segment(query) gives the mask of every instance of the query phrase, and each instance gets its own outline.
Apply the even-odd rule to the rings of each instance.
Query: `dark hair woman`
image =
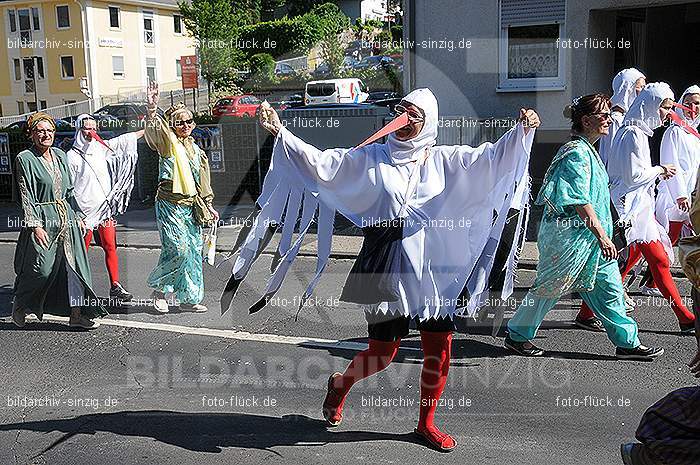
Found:
[[[24,327],[26,314],[31,311],[41,320],[44,313],[70,317],[68,326],[85,329],[94,329],[100,324],[92,319],[107,314],[91,288],[91,274],[83,238],[85,231],[84,217],[75,200],[65,152],[53,146],[56,125],[51,115],[39,112],[32,115],[27,122],[27,132],[33,143],[31,148],[20,153],[16,160],[16,170],[23,212],[23,221],[16,250],[14,262],[16,275],[12,316],[15,325]]]
[[[613,230],[607,172],[593,145],[600,136],[607,133],[610,122],[610,100],[600,93],[576,98],[563,112],[572,120],[572,139],[560,148],[547,171],[536,203],[545,207],[538,236],[539,261],[535,283],[509,323],[505,346],[518,354],[529,356],[541,356],[545,352],[531,343],[546,314],[551,310],[562,295],[576,291],[601,319],[610,340],[617,348],[616,354],[620,358],[649,359],[662,354],[664,350],[645,347],[639,343],[637,323],[626,315],[621,276],[616,262],[617,250],[610,238]]]

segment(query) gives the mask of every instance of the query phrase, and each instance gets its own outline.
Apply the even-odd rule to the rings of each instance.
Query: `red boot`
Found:
[[[452,332],[435,332],[421,331],[421,341],[424,354],[423,368],[421,374],[421,387],[420,414],[418,426],[414,432],[439,451],[448,452],[453,450],[456,446],[455,440],[448,434],[441,432],[434,424],[435,411],[446,383],[449,370]]]

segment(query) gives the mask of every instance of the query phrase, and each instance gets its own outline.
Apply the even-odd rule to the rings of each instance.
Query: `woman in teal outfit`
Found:
[[[626,314],[622,283],[616,260],[617,250],[611,240],[613,231],[607,173],[593,144],[603,135],[607,134],[610,121],[610,99],[602,93],[578,97],[563,113],[572,120],[572,140],[563,145],[555,156],[546,174],[536,203],[545,207],[538,236],[539,261],[535,283],[508,324],[508,335],[505,341],[506,348],[524,356],[541,356],[545,352],[531,343],[545,316],[565,293],[578,292],[602,322],[609,338],[616,347],[617,358],[650,359],[662,354],[664,349],[645,347],[639,343],[637,323]]]
[[[159,155],[159,180],[155,210],[162,246],[159,262],[148,278],[148,285],[153,289],[154,305],[157,311],[165,314],[169,309],[165,298],[167,293],[172,293],[179,302],[181,311],[206,312],[207,308],[201,304],[204,294],[202,251],[203,244],[202,226],[218,220],[220,216],[212,206],[213,194],[210,183],[210,173],[208,160],[202,149],[197,146],[191,135],[194,125],[192,113],[181,104],[173,107],[165,113],[165,120],[157,114],[158,86],[154,82],[148,88],[148,116],[145,134],[146,141]]]

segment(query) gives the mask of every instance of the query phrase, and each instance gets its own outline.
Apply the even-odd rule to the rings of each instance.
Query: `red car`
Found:
[[[262,102],[256,97],[252,95],[241,95],[239,96],[230,96],[219,99],[212,110],[212,115],[215,117],[231,116],[238,117],[255,117],[258,108]]]

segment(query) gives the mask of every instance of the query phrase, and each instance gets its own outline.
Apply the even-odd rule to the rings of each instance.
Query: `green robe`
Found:
[[[613,225],[610,208],[609,182],[607,172],[594,147],[584,138],[577,137],[563,145],[555,156],[545,175],[543,185],[535,203],[545,207],[538,235],[539,261],[536,280],[530,291],[541,297],[558,298],[569,292],[589,291],[593,289],[602,255],[597,239],[577,213],[574,206],[591,204],[606,234],[612,238]]]
[[[16,278],[14,287],[15,305],[42,319],[44,313],[62,316],[70,316],[70,306],[80,306],[83,317],[92,318],[107,314],[91,287],[91,274],[84,242],[78,222],[83,216],[73,196],[73,185],[70,177],[65,152],[53,147],[55,163],[48,162],[34,149],[25,150],[18,155],[16,161],[16,170],[23,211],[23,221],[15,253],[14,264]],[[83,295],[80,302],[70,302],[68,287],[68,273],[73,273],[82,285]],[[46,230],[50,245],[47,250],[36,242],[33,232],[34,226],[41,226]]]

